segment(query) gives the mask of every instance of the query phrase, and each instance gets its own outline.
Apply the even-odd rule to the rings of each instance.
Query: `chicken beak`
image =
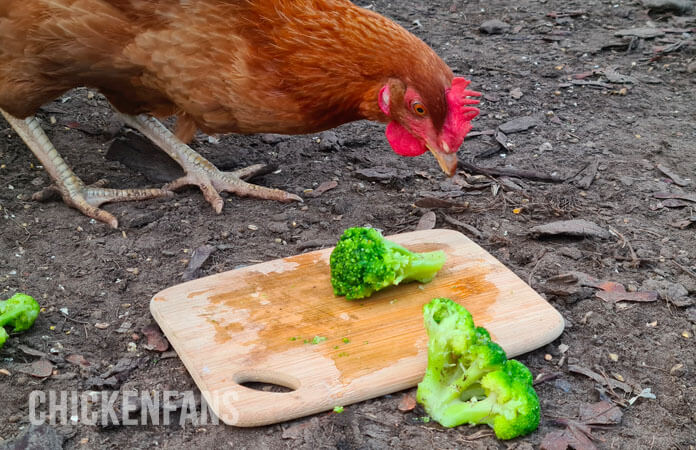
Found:
[[[442,170],[450,177],[456,174],[458,164],[458,160],[456,152],[452,153],[446,153],[442,150],[448,150],[447,145],[444,143],[445,149],[441,150],[437,149],[430,145],[427,145],[427,147],[433,155],[439,164]]]

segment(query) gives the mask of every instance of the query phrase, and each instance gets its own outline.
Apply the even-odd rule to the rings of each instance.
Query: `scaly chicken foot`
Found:
[[[199,187],[204,197],[213,207],[216,213],[221,213],[224,203],[218,192],[229,192],[237,195],[284,202],[297,201],[303,202],[299,196],[277,189],[264,187],[248,183],[242,180],[259,172],[263,169],[263,165],[257,165],[231,172],[223,172],[219,170],[210,162],[181,141],[160,122],[156,119],[146,115],[131,116],[123,114],[123,118],[127,125],[139,131],[174,159],[186,171],[184,176],[164,186],[165,190],[175,190],[190,185],[195,185]]]
[[[108,224],[113,228],[118,228],[118,221],[113,215],[97,207],[102,204],[110,202],[131,201],[170,196],[174,194],[170,191],[159,189],[113,189],[103,188],[105,181],[101,180],[89,187],[72,171],[53,145],[35,117],[31,116],[23,120],[15,117],[0,108],[0,112],[38,159],[49,174],[55,184],[33,195],[34,200],[45,200],[58,193],[66,204],[80,211],[87,216]]]
[[[32,195],[32,200],[41,202],[45,202],[51,200],[57,199],[61,199],[61,191],[55,184],[51,184],[51,185],[37,192]],[[105,179],[101,179],[88,186],[90,188],[103,188],[109,182]]]

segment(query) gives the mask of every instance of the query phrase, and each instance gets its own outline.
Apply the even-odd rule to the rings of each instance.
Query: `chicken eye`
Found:
[[[425,106],[421,103],[417,101],[413,102],[411,107],[412,107],[413,112],[419,116],[424,116],[427,114],[427,110]]]

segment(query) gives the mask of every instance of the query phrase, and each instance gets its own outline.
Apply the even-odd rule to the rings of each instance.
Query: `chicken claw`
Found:
[[[19,119],[0,109],[2,114],[42,164],[54,182],[53,185],[33,195],[33,200],[45,200],[55,194],[59,194],[65,203],[81,212],[87,216],[108,224],[113,228],[118,228],[118,221],[111,213],[97,207],[102,204],[110,202],[131,201],[172,196],[173,192],[160,189],[115,189],[103,188],[105,181],[101,180],[89,187],[72,171],[45,134],[36,118],[31,116],[23,120]]]
[[[188,185],[195,185],[200,188],[204,197],[213,207],[216,213],[221,213],[224,203],[219,193],[223,191],[238,195],[284,202],[297,201],[303,202],[299,196],[281,190],[259,186],[245,182],[242,178],[250,177],[263,169],[263,165],[257,165],[231,172],[223,172],[219,170],[210,162],[181,141],[155,118],[145,115],[131,116],[123,114],[123,118],[127,125],[139,131],[174,159],[186,171],[184,176],[164,186],[164,190],[175,190]]]
[[[118,228],[118,221],[113,215],[106,211],[97,207],[104,203],[145,200],[147,199],[173,196],[173,192],[161,189],[120,189],[102,188],[108,181],[100,180],[91,185],[85,185],[80,179],[73,175],[75,179],[74,187],[68,188],[64,185],[57,183],[35,193],[31,198],[36,201],[46,201],[58,194],[66,204],[80,211],[87,216],[105,223],[114,228]]]

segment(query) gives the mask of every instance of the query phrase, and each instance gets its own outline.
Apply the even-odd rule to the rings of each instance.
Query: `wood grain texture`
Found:
[[[368,299],[349,301],[333,295],[328,262],[331,248],[233,270],[174,286],[156,294],[151,301],[151,312],[199,387],[211,408],[225,423],[238,426],[254,426],[275,423],[323,411],[412,387],[421,380],[427,363],[427,336],[423,325],[422,306],[434,297],[449,297],[466,307],[472,314],[477,325],[485,326],[510,357],[533,350],[554,340],[563,330],[564,321],[559,313],[516,275],[462,234],[451,230],[425,230],[388,237],[414,251],[444,250],[449,258],[436,278],[427,284],[412,283],[380,291]],[[264,392],[240,385],[250,381],[273,383],[289,387],[293,392]],[[310,343],[316,336],[327,339],[315,344]]]

